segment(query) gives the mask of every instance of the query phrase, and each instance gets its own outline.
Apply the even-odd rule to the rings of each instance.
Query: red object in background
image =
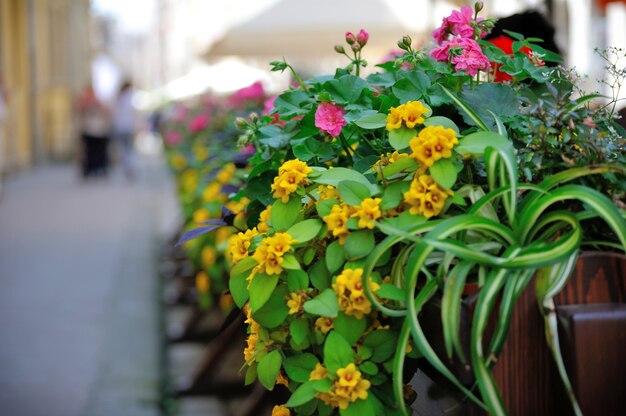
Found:
[[[619,2],[626,4],[626,0],[596,0],[596,2],[599,8],[604,12],[607,5],[607,4],[612,3],[621,3]]]
[[[513,55],[513,46],[514,40],[506,35],[501,35],[489,40],[488,41],[509,55]],[[491,62],[491,65],[494,76],[494,82],[503,82],[512,80],[512,78],[509,74],[499,71],[501,64]],[[530,57],[532,50],[524,45],[519,51]]]

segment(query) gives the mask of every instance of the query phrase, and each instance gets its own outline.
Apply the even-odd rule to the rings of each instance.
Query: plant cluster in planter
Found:
[[[187,231],[181,242],[196,272],[196,284],[199,304],[206,309],[218,301],[226,312],[232,307],[232,298],[226,294],[228,287],[227,274],[229,266],[224,256],[228,239],[235,228],[221,226],[228,223],[241,227],[245,225],[244,209],[247,199],[233,199],[228,197],[239,190],[247,173],[247,159],[251,154],[251,149],[239,149],[236,144],[238,133],[235,124],[237,117],[262,109],[265,94],[259,82],[239,91],[228,97],[202,96],[186,103],[176,103],[170,107],[162,129],[168,163],[174,176],[181,204],[183,231]],[[215,233],[207,233],[217,228]]]
[[[624,143],[610,112],[590,110],[589,103],[596,95],[573,98],[575,83],[562,68],[545,68],[544,61],[560,59],[539,46],[537,39],[524,39],[514,33],[513,54],[508,55],[482,39],[494,22],[478,18],[480,6],[454,11],[433,34],[437,46],[428,53],[414,49],[408,35],[398,43],[404,54],[380,66],[380,72],[361,79],[359,69],[366,64],[361,55],[368,42],[368,32],[346,33],[347,45],[334,48],[351,59],[347,68],[303,82],[295,73],[298,85],[277,96],[268,115],[237,123],[243,129],[239,144],[255,147],[243,186],[232,198],[245,202],[246,227],[239,224],[227,243],[230,266],[228,285],[236,305],[246,311],[249,336],[244,354],[247,383],[257,379],[270,390],[280,383],[292,392],[288,402],[274,408],[274,415],[374,415],[407,414],[414,395],[407,385],[417,358],[429,363],[477,405],[491,414],[508,413],[490,371],[505,342],[514,303],[528,284],[536,284],[539,305],[545,317],[547,339],[575,410],[579,411],[559,352],[553,298],[567,281],[582,244],[588,239],[622,249],[626,246],[626,222],[614,202],[623,197]],[[426,302],[440,295],[445,354],[436,353],[418,317]],[[465,285],[478,286],[478,299],[471,327],[470,354],[466,355],[459,336],[460,306]],[[477,388],[466,388],[449,368],[452,358],[471,366]],[[499,306],[492,335],[487,340],[484,332],[498,300]],[[294,70],[287,62],[273,62],[274,70]],[[582,227],[587,220],[603,224],[601,228]],[[503,72],[509,81],[495,82]],[[608,229],[612,239],[603,241]]]

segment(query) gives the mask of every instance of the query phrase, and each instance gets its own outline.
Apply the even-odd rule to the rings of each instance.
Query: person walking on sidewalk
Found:
[[[98,176],[107,174],[109,165],[108,147],[110,139],[110,112],[106,105],[101,102],[97,97],[91,83],[89,83],[79,98],[78,107],[80,117],[80,121],[82,148],[82,174],[84,178],[94,175]]]
[[[126,79],[121,86],[115,104],[113,112],[113,132],[118,149],[122,167],[126,177],[130,180],[134,179],[136,173],[134,145],[134,138],[137,127],[137,114],[132,102],[134,91],[131,82]]]

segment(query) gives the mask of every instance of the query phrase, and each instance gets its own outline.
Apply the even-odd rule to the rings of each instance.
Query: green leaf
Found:
[[[370,361],[377,362],[383,362],[390,358],[395,352],[398,335],[395,331],[380,329],[382,330],[376,330],[367,335],[362,343],[373,350],[373,354]]]
[[[320,258],[309,270],[309,276],[311,283],[313,287],[319,290],[323,290],[331,286],[330,285],[331,277],[326,267],[324,260]]]
[[[253,383],[257,378],[257,365],[258,364],[254,363],[250,366],[249,366],[246,372],[244,381],[244,385],[249,385]]]
[[[471,90],[465,90],[460,95],[469,108],[470,106],[477,116],[491,129],[495,126],[492,113],[501,118],[511,117],[516,115],[518,110],[518,98],[516,93],[511,86],[503,83],[482,83]],[[465,114],[464,118],[467,123],[477,125],[472,119]]]
[[[407,158],[402,158],[386,166],[382,169],[385,178],[389,178],[399,173],[404,172],[410,173],[411,172],[415,172],[419,166],[416,160],[410,157],[405,157]],[[375,173],[379,173],[378,171]]]
[[[298,261],[295,256],[291,253],[286,253],[283,257],[283,262],[281,265],[283,269],[290,270],[294,270],[301,269],[301,267]]]
[[[485,123],[476,113],[470,106],[446,88],[443,85],[439,84],[440,88],[447,94],[462,111],[461,114],[467,115],[473,124],[481,128],[482,130],[487,131],[489,130],[488,126]]]
[[[360,319],[340,313],[334,320],[333,328],[345,338],[348,343],[354,345],[359,339],[367,328],[367,319]]]
[[[318,295],[316,297],[305,302],[303,306],[305,312],[318,316],[328,317],[333,318],[337,316],[339,308],[337,296],[333,289],[329,288],[324,290]]]
[[[310,374],[314,369],[317,363],[319,362],[316,356],[310,353],[303,353],[289,357],[284,360],[283,365],[288,377],[296,382],[303,383],[308,381]]]
[[[401,103],[417,100],[423,97],[430,86],[430,80],[427,75],[419,72],[405,72],[405,77],[399,80],[393,85],[392,90],[395,96],[399,99]]]
[[[433,179],[437,184],[446,189],[451,189],[456,182],[457,178],[457,172],[454,163],[449,159],[440,159],[432,165],[429,169],[429,171]]]
[[[385,283],[381,285],[379,289],[375,292],[378,297],[391,300],[404,302],[406,300],[406,296],[405,291],[398,287],[392,284]]]
[[[288,295],[288,289],[283,285],[279,285],[262,308],[252,314],[255,320],[264,327],[269,329],[276,328],[284,322],[288,315],[288,309],[285,299]]]
[[[298,387],[294,392],[289,399],[286,404],[287,407],[295,407],[300,406],[312,400],[318,392],[315,387],[316,385],[315,381],[319,380],[315,380],[313,381],[307,381]]]
[[[267,302],[277,285],[279,276],[277,275],[270,275],[259,273],[253,277],[249,287],[250,305],[251,310],[254,312],[258,310]]]
[[[320,175],[314,179],[314,182],[320,184],[331,185],[337,187],[341,181],[354,181],[366,186],[372,194],[376,194],[378,191],[378,186],[372,183],[362,174],[354,170],[341,167],[336,167],[336,168],[327,170],[320,173]]]
[[[338,200],[328,199],[330,200],[326,200],[318,201],[316,204],[316,209],[318,213],[318,215],[322,218],[330,214],[331,211],[333,206],[338,204]]]
[[[402,127],[401,128],[393,130],[389,132],[389,142],[393,148],[399,151],[403,150],[409,147],[410,142],[416,135],[416,129],[409,129]]]
[[[350,260],[358,259],[367,255],[375,248],[375,240],[373,231],[367,230],[358,230],[350,233],[346,238],[344,248],[347,255]]]
[[[453,130],[458,137],[460,133],[458,126],[450,119],[446,117],[440,116],[433,116],[426,119],[423,126],[441,126],[445,128],[449,128]]]
[[[295,241],[294,245],[299,245],[307,242],[311,240],[316,237],[323,225],[322,221],[318,219],[311,218],[297,223],[290,227],[287,232]]]
[[[382,128],[386,126],[386,120],[387,116],[386,114],[376,113],[377,114],[372,114],[362,117],[355,122],[356,125],[362,128],[367,129],[375,129]]]
[[[229,279],[229,289],[235,303],[239,308],[243,308],[244,305],[248,299],[249,295],[247,285],[248,287],[247,273],[243,273]]]
[[[260,382],[267,390],[272,390],[274,386],[282,364],[282,357],[279,350],[274,350],[270,352],[258,362],[257,371],[257,375]]]
[[[373,353],[372,349],[363,345],[359,345],[357,348],[357,354],[361,359],[362,360],[368,360],[366,359],[372,358],[371,357]]]
[[[410,186],[410,182],[406,181],[400,181],[392,184],[387,187],[384,192],[380,206],[381,210],[386,210],[398,207],[403,200],[403,194],[408,191]]]
[[[360,205],[362,200],[371,196],[370,189],[366,186],[358,182],[348,180],[346,181],[341,181],[338,186],[339,193],[344,202],[350,205],[355,206]]]
[[[294,292],[304,290],[308,288],[309,282],[309,275],[304,271],[300,269],[295,270],[289,270],[287,278],[288,287],[289,291]]]
[[[233,277],[240,275],[247,271],[252,269],[258,263],[251,257],[246,257],[239,262],[231,268],[230,272],[230,276]]]
[[[303,343],[309,334],[309,324],[307,319],[301,318],[295,318],[290,324],[290,333],[294,341],[298,344]]]
[[[372,405],[374,403],[368,399],[371,397],[375,397],[370,392],[365,400],[359,399],[349,404],[346,409],[339,409],[340,416],[375,416],[384,413],[376,413],[376,407]],[[381,406],[379,402],[378,408],[382,409],[382,404]]]
[[[307,104],[312,103],[310,96],[305,91],[299,90],[294,90],[292,91],[286,92],[278,96],[274,102],[274,106],[281,116],[289,116],[306,114],[309,110],[305,108]]]
[[[470,154],[476,156],[481,156],[484,154],[487,147],[492,147],[498,149],[506,149],[511,147],[512,145],[509,139],[497,133],[488,131],[483,131],[471,134],[459,140],[458,144],[454,150],[458,153],[462,155]]]
[[[345,75],[336,79],[332,79],[324,84],[327,90],[330,94],[334,102],[338,104],[349,104],[356,103],[364,89],[369,89],[368,83],[359,77],[352,75]]]
[[[335,272],[341,268],[345,261],[345,252],[344,247],[339,242],[339,240],[336,240],[329,244],[326,250],[326,255],[325,260],[327,269],[331,273]]]
[[[374,375],[378,373],[378,369],[377,365],[370,361],[364,361],[359,367],[360,371],[361,371],[366,374],[370,375]]]
[[[335,374],[338,369],[346,367],[349,363],[354,363],[354,352],[351,345],[339,334],[333,330],[329,332],[325,341],[323,350],[324,356],[324,364],[331,374]]]
[[[299,196],[292,196],[287,203],[283,203],[280,199],[276,200],[273,204],[271,212],[271,219],[272,225],[275,231],[282,231],[286,230],[294,224],[302,214],[302,204]]]

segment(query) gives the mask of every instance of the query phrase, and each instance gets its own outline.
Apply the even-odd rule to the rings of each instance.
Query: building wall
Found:
[[[3,76],[7,97],[9,112],[4,124],[4,143],[0,143],[0,172],[8,172],[29,167],[42,161],[72,157],[76,149],[77,123],[74,108],[75,97],[89,80],[89,0],[3,0],[0,4],[0,72]]]

